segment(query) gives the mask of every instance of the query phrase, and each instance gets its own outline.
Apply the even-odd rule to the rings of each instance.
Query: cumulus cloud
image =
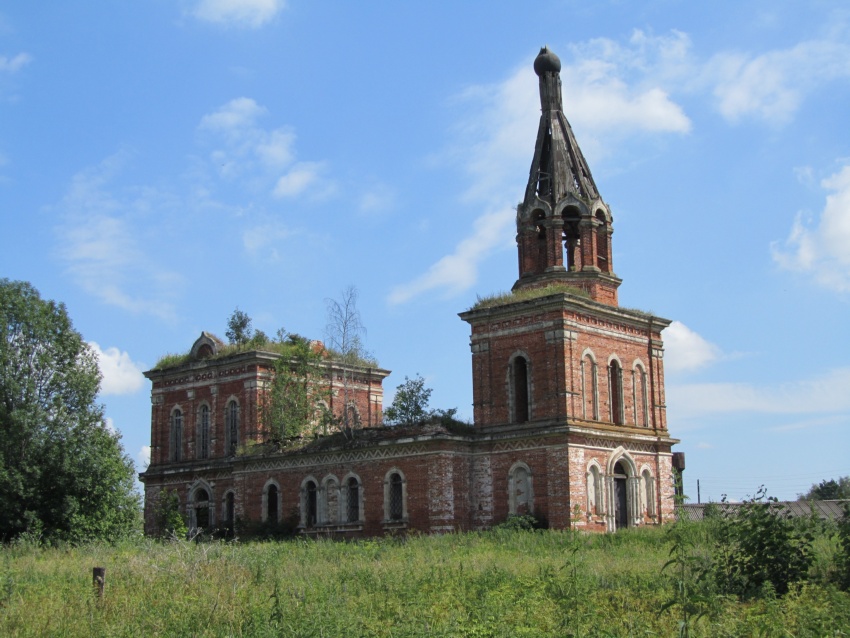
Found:
[[[692,371],[702,368],[718,359],[721,355],[720,349],[715,345],[711,343],[679,321],[674,321],[663,332],[665,348],[664,368],[666,372],[671,373]]]
[[[215,147],[209,157],[221,177],[227,180],[240,179],[252,187],[257,183],[268,184],[272,196],[279,198],[295,197],[303,193],[318,180],[327,166],[322,162],[296,162],[295,145],[296,135],[288,126],[268,130],[259,123],[268,113],[267,109],[250,98],[239,96],[201,118],[197,129],[209,136]],[[324,197],[333,192],[334,185],[326,180],[321,193],[316,196]]]
[[[102,349],[98,343],[92,341],[88,343],[97,357],[100,370],[102,375],[101,388],[101,395],[113,395],[130,394],[140,390],[144,383],[144,377],[140,368],[131,359],[128,353],[113,347]]]
[[[850,394],[846,391],[850,384],[850,368],[839,368],[817,377],[772,386],[746,383],[724,383],[668,384],[667,390],[668,402],[677,417],[695,417],[722,413],[745,412],[767,414],[803,414],[850,413]]]
[[[10,58],[6,56],[0,55],[0,73],[15,73],[32,61],[32,57],[27,53],[20,53]]]
[[[318,180],[323,167],[321,163],[311,162],[302,162],[295,165],[285,174],[278,178],[273,191],[274,196],[279,198],[294,197],[301,194]]]
[[[497,246],[512,245],[514,213],[512,205],[523,192],[540,115],[538,81],[529,58],[497,84],[470,86],[454,100],[467,107],[472,115],[459,122],[456,128],[457,141],[446,153],[449,161],[461,167],[469,176],[469,187],[462,196],[468,202],[480,203],[484,211],[472,224],[470,234],[459,242],[452,253],[441,258],[423,274],[407,284],[398,286],[390,293],[389,303],[403,303],[424,292],[440,289],[456,295],[472,287],[477,279],[478,266]],[[677,75],[677,59],[687,54],[688,41],[681,33],[656,39],[637,32],[625,46],[603,38],[571,49],[572,61],[566,59],[561,71],[565,106],[583,149],[600,149],[606,140],[644,134],[680,134],[689,132],[691,124],[681,107],[674,103],[657,78]]]
[[[713,93],[717,101],[717,107],[723,116],[733,122],[746,117],[760,118],[775,124],[782,124],[791,119],[805,97],[820,85],[836,79],[850,77],[850,45],[828,39],[803,41],[790,48],[770,51],[760,54],[724,52],[716,55],[706,64],[703,72],[704,80],[713,86]]]
[[[284,0],[199,0],[190,13],[202,20],[227,26],[258,28],[272,20],[285,6]]]
[[[138,220],[145,217],[150,210],[171,206],[168,196],[151,189],[121,192],[112,190],[110,182],[122,168],[128,156],[120,152],[96,166],[82,171],[75,175],[61,203],[62,221],[56,229],[59,240],[59,254],[66,266],[66,271],[79,286],[103,302],[137,313],[146,313],[170,320],[175,315],[171,300],[182,285],[182,276],[160,266],[142,249]]]
[[[798,213],[788,237],[783,244],[775,243],[771,246],[773,259],[782,269],[811,275],[817,283],[825,288],[844,293],[850,291],[850,165],[846,165],[837,173],[823,180],[821,186],[832,193],[826,196],[825,206],[816,220],[803,213]]]
[[[509,230],[515,220],[515,212],[510,209],[505,209],[485,214],[475,220],[473,233],[459,243],[452,254],[443,257],[429,268],[424,274],[409,283],[395,287],[391,292],[388,299],[390,304],[401,304],[427,291],[442,289],[449,295],[457,294],[470,288],[477,279],[478,265],[484,256],[501,244],[511,245],[512,237]]]
[[[203,116],[199,124],[199,128],[223,132],[229,136],[241,135],[246,130],[254,129],[258,118],[267,113],[266,109],[257,104],[252,98],[240,97],[232,100],[211,113]]]

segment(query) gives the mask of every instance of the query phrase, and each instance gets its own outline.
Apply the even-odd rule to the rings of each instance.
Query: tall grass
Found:
[[[660,571],[670,552],[662,529],[636,529],[612,535],[583,535],[573,532],[496,530],[485,533],[340,542],[299,540],[258,543],[161,543],[148,540],[73,548],[42,548],[25,544],[3,547],[0,571],[0,636],[465,636],[669,636],[677,633],[676,615],[659,613],[673,586],[672,576]],[[793,590],[784,598],[741,603],[731,599],[720,600],[720,614],[702,619],[691,635],[720,636],[762,635],[841,636],[850,632],[850,595],[824,586],[810,585]],[[106,585],[103,599],[96,597],[91,582],[92,566],[106,566]]]

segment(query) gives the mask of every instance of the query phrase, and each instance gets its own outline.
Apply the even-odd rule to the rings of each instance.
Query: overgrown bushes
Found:
[[[337,542],[297,538],[280,542],[157,542],[147,539],[113,545],[55,548],[18,544],[4,547],[0,566],[0,635],[125,636],[169,635],[238,636],[479,636],[483,637],[648,636],[842,636],[850,625],[850,594],[812,576],[791,585],[784,596],[760,594],[747,599],[720,592],[713,574],[714,529],[710,521],[657,528],[626,529],[611,535],[501,529],[489,532]],[[839,527],[812,523],[816,539],[811,552],[836,559]],[[91,588],[91,567],[106,566],[106,595],[98,600]],[[674,537],[682,539],[673,564],[661,571]],[[659,613],[674,592],[678,597],[667,613]],[[680,601],[691,605],[683,623]],[[829,552],[821,541],[830,537]]]

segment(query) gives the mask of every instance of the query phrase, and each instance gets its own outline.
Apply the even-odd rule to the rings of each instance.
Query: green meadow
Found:
[[[822,534],[814,542],[815,555],[808,578],[793,585],[783,597],[769,592],[745,599],[711,590],[697,567],[709,554],[710,535],[694,523],[676,538],[667,529],[627,529],[611,536],[558,531],[495,530],[488,532],[344,542],[302,539],[259,542],[161,542],[147,539],[77,547],[44,547],[28,541],[3,546],[0,568],[0,636],[358,636],[381,637],[424,636],[480,637],[563,636],[850,636],[850,595],[829,582],[839,544],[834,536]],[[92,567],[106,567],[104,594],[99,598],[92,584]]]

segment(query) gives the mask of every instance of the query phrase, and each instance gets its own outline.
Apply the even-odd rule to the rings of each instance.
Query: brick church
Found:
[[[404,427],[382,426],[383,382],[390,371],[323,360],[315,383],[325,386],[329,411],[358,425],[349,432],[307,437],[294,449],[267,449],[258,411],[279,355],[260,350],[223,354],[221,341],[204,332],[183,362],[146,372],[152,383],[151,463],[140,477],[145,486],[145,529],[157,533],[156,505],[164,489],[176,493],[181,511],[192,528],[230,529],[259,524],[288,524],[299,534],[355,537],[407,531],[446,532],[489,528],[515,514],[531,514],[550,527],[612,532],[623,527],[662,523],[673,519],[673,440],[666,429],[662,333],[670,320],[618,306],[618,279],[612,261],[612,216],[598,189],[562,109],[560,59],[544,47],[533,63],[539,82],[541,117],[527,186],[516,216],[519,275],[510,295],[483,300],[459,316],[471,326],[474,425],[466,429],[435,424]]]

